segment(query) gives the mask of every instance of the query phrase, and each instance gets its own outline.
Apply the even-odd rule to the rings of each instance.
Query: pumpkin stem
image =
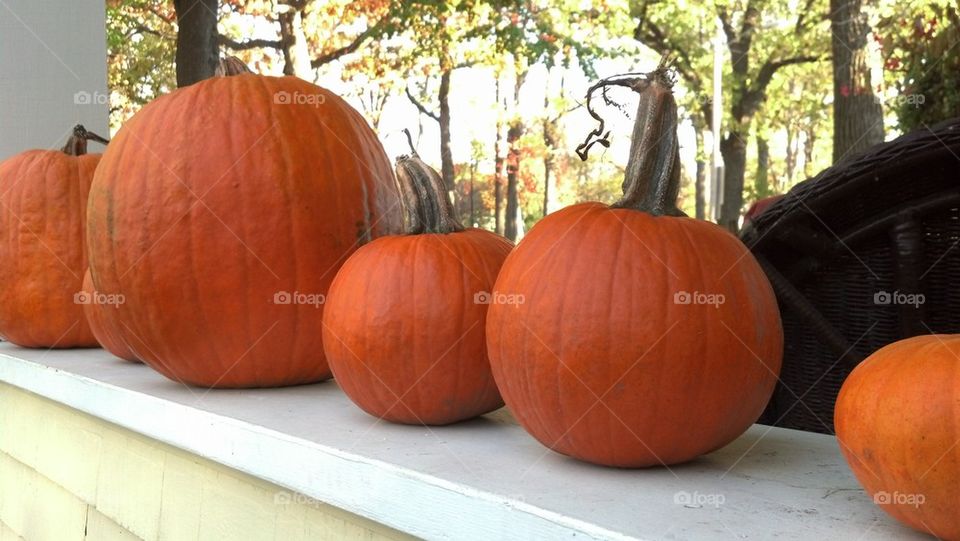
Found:
[[[436,171],[427,165],[415,154],[397,157],[396,171],[404,204],[407,222],[406,233],[411,234],[434,233],[442,234],[463,231],[464,227],[455,217],[454,210],[441,177]]]
[[[105,145],[109,143],[108,140],[92,132],[87,131],[83,125],[77,124],[73,129],[72,133],[64,147],[61,148],[62,152],[72,156],[80,156],[86,154],[89,141],[94,141]]]
[[[217,77],[233,76],[245,73],[254,73],[245,63],[235,56],[227,56],[220,59],[215,70],[214,76]]]
[[[409,146],[411,150],[411,156],[418,156],[410,131],[406,127],[402,130],[406,137]]]
[[[629,73],[606,78],[591,86],[587,95],[587,111],[598,122],[598,126],[576,150],[582,160],[586,160],[590,148],[597,143],[609,148],[609,131],[604,132],[604,119],[592,109],[591,99],[595,90],[602,89],[602,96],[606,104],[613,103],[606,95],[606,89],[611,86],[627,87],[641,95],[633,129],[630,151],[623,183],[623,197],[611,206],[617,208],[628,208],[643,211],[655,215],[686,216],[676,205],[680,184],[679,143],[677,135],[677,106],[672,93],[673,80],[664,58],[656,70],[646,74]]]

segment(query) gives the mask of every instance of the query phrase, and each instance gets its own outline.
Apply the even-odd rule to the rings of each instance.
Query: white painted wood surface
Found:
[[[730,446],[692,463],[668,469],[616,470],[589,465],[549,452],[528,436],[501,411],[473,421],[442,428],[399,426],[376,421],[353,406],[333,382],[284,389],[209,391],[185,387],[167,380],[144,365],[125,363],[100,350],[25,350],[3,342],[0,346],[0,379],[100,418],[400,530],[428,539],[641,539],[645,540],[774,539],[927,539],[889,519],[859,488],[831,436],[756,426]]]
[[[74,0],[54,2],[47,0],[0,0],[0,160],[25,150],[58,148],[64,144],[73,126],[78,123],[103,136],[108,137],[107,59],[106,55],[105,4],[103,0]],[[102,146],[92,144],[90,152],[102,152]]]

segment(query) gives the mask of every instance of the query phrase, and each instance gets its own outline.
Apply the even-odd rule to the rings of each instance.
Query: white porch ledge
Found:
[[[430,539],[674,539],[927,539],[895,523],[870,501],[849,472],[832,437],[756,425],[732,445],[692,463],[678,467],[631,471],[595,467],[546,451],[502,411],[477,420],[443,428],[399,426],[376,421],[353,406],[333,382],[284,389],[229,391],[211,391],[183,387],[138,364],[125,363],[100,350],[27,350],[0,342],[0,380],[136,432],[414,536]]]

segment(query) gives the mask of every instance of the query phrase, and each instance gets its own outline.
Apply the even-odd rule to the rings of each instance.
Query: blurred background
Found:
[[[106,17],[110,130],[115,131],[145,103],[177,87],[178,15],[216,11],[216,40],[222,53],[235,55],[262,74],[297,76],[334,90],[358,108],[377,132],[391,157],[409,151],[402,129],[409,127],[420,155],[439,170],[453,190],[462,221],[519,239],[544,214],[586,199],[612,202],[619,194],[637,96],[626,89],[609,91],[610,104],[596,103],[611,132],[609,148],[596,147],[588,161],[581,161],[573,151],[595,125],[583,106],[587,88],[596,79],[620,73],[651,71],[667,53],[677,74],[676,95],[680,105],[683,178],[680,206],[691,216],[713,220],[734,231],[743,226],[742,216],[754,203],[776,195],[834,163],[883,141],[960,114],[960,1],[860,0],[572,1],[486,1],[420,2],[317,0],[109,0]]]

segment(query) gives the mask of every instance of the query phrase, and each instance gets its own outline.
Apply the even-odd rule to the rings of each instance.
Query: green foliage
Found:
[[[749,145],[745,205],[761,192],[780,192],[829,164],[831,75],[829,60],[780,65],[773,76],[763,74],[766,63],[829,54],[828,0],[674,2],[663,0],[413,0],[305,0],[301,24],[310,58],[321,58],[356,43],[356,47],[311,72],[315,79],[337,77],[347,83],[342,89],[375,126],[388,100],[404,99],[408,89],[426,110],[437,113],[436,95],[443,70],[480,68],[501,78],[501,88],[508,103],[502,106],[489,97],[490,107],[476,114],[499,115],[502,125],[520,121],[527,129],[516,145],[520,152],[519,204],[528,229],[541,216],[543,207],[545,158],[551,157],[551,210],[585,200],[614,201],[619,197],[622,171],[602,152],[584,164],[573,155],[566,115],[580,106],[580,70],[591,80],[607,59],[619,58],[618,65],[648,65],[658,52],[670,52],[680,77],[676,89],[681,112],[703,131],[710,117],[715,21],[720,13],[733,31],[752,26],[749,58],[735,67],[724,44],[724,127],[741,129]],[[883,0],[877,10],[885,55],[900,63],[887,65],[887,78],[904,94],[917,91],[927,98],[922,109],[902,102],[898,111],[903,127],[933,122],[960,104],[957,25],[949,23],[948,0]],[[172,3],[165,0],[109,0],[107,5],[112,125],[113,129],[145,103],[173,89],[176,24]],[[241,49],[224,48],[262,73],[279,74],[283,69],[279,13],[288,2],[276,0],[222,0],[220,33]],[[470,162],[455,164],[458,209],[468,223],[471,200],[475,224],[493,229],[494,132],[475,144]],[[513,79],[539,65],[553,70],[542,109],[522,110],[513,103]],[[770,141],[769,184],[754,185],[757,135]],[[680,204],[693,215],[693,170],[687,171]],[[915,13],[924,24],[926,41],[915,41],[911,23]],[[737,106],[753,99],[758,101],[756,108]],[[466,120],[454,111],[453,124]],[[565,73],[575,82],[564,86]],[[905,3],[907,15],[897,15]]]
[[[143,105],[176,87],[174,64],[176,34],[175,15],[171,3],[164,0],[127,0],[107,2],[108,85],[111,90],[110,126],[113,131]]]
[[[884,54],[886,79],[896,91],[896,96],[887,100],[886,106],[896,113],[901,131],[905,132],[931,125],[948,118],[960,116],[960,33],[960,17],[956,3],[947,0],[900,2],[886,5],[876,30],[876,35]]]

